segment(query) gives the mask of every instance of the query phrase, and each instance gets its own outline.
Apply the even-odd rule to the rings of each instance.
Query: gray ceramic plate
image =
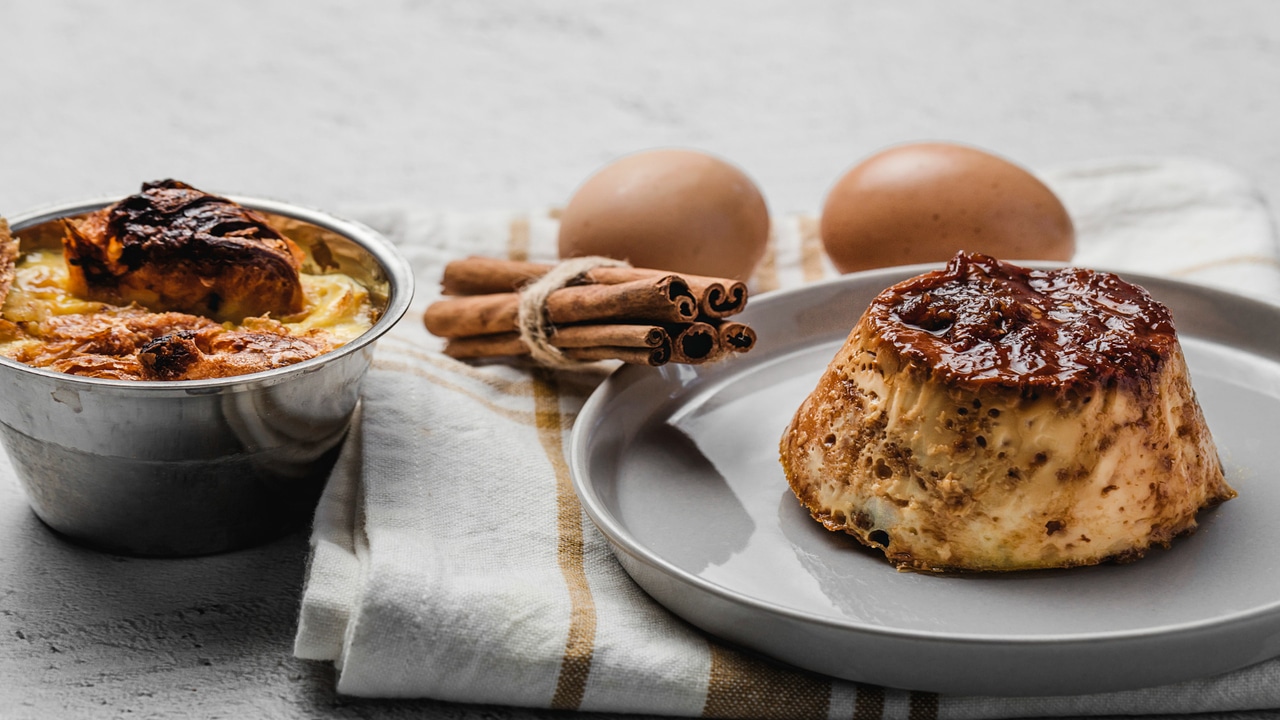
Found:
[[[942,693],[1016,695],[1076,694],[1142,687],[1215,674],[1280,655],[1280,573],[1275,572],[1280,541],[1280,484],[1274,477],[1280,429],[1280,308],[1177,281],[1128,275],[1172,308],[1201,404],[1239,498],[1201,515],[1201,530],[1134,564],[998,575],[938,576],[897,572],[878,555],[812,521],[791,495],[777,459],[777,444],[784,427],[871,298],[886,286],[923,270],[917,267],[872,271],[754,299],[744,316],[761,338],[753,352],[708,366],[625,367],[610,377],[589,400],[575,425],[570,460],[574,483],[588,514],[607,537],[623,567],[657,602],[716,636],[808,669],[856,681]]]

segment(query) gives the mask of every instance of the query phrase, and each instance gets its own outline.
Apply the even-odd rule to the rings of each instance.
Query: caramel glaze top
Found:
[[[876,335],[894,347],[909,364],[922,365],[945,380],[975,389],[1003,387],[1029,392],[1064,393],[1154,377],[1176,347],[1177,339],[1169,310],[1140,287],[1124,281],[1114,274],[1078,268],[1032,270],[982,255],[959,252],[943,270],[922,274],[890,287],[874,299],[865,316]]]

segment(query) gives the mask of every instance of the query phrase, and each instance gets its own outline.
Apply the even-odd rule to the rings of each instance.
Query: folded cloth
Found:
[[[964,698],[880,688],[823,677],[730,648],[671,615],[640,590],[619,567],[602,536],[584,515],[571,487],[565,447],[575,415],[609,368],[572,372],[501,363],[464,364],[439,354],[439,342],[422,329],[421,310],[436,297],[443,263],[469,254],[553,261],[557,227],[553,212],[457,215],[385,207],[361,211],[359,217],[391,237],[413,264],[418,280],[415,307],[381,343],[364,389],[362,416],[350,435],[317,512],[295,651],[298,657],[336,662],[339,692],[356,696],[415,697],[548,708],[736,718],[978,718],[1214,712],[1280,707],[1280,659],[1223,676],[1137,691],[1055,698]],[[1280,254],[1266,207],[1250,184],[1225,168],[1193,160],[1135,160],[1078,165],[1042,173],[1078,223],[1078,264],[1187,278],[1280,301]],[[813,217],[778,217],[769,253],[752,283],[754,292],[791,287],[835,273],[824,257]]]

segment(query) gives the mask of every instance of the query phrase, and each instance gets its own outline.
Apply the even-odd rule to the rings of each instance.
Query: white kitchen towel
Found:
[[[1219,677],[1129,692],[1054,698],[965,698],[871,687],[795,670],[726,646],[677,619],[639,590],[613,558],[603,537],[584,515],[571,488],[565,448],[574,417],[609,368],[557,373],[520,363],[461,363],[438,354],[440,342],[422,329],[421,312],[437,296],[443,264],[469,254],[553,261],[557,226],[554,212],[455,214],[411,208],[362,209],[357,216],[386,233],[413,263],[418,294],[406,319],[380,343],[366,384],[362,411],[318,509],[295,649],[297,656],[336,663],[339,692],[359,696],[414,697],[547,708],[738,718],[982,718],[1211,712],[1280,707],[1280,659]],[[1078,226],[1078,264],[1184,277],[1280,302],[1280,255],[1269,212],[1249,183],[1226,168],[1194,160],[1161,159],[1087,163],[1041,174],[1064,201]],[[794,215],[777,218],[769,252],[752,283],[754,293],[791,287],[835,274],[824,256],[813,217]]]

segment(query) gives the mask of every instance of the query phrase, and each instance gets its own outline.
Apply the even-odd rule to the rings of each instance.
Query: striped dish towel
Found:
[[[439,355],[440,342],[424,332],[420,313],[438,294],[438,281],[445,262],[469,254],[553,261],[558,227],[553,213],[452,214],[400,208],[366,209],[356,215],[392,238],[413,264],[419,282],[414,309],[380,344],[365,389],[361,420],[352,432],[318,509],[295,649],[299,657],[336,663],[339,692],[356,696],[412,697],[545,708],[733,718],[982,718],[1210,712],[1280,707],[1280,659],[1213,679],[1129,692],[1057,698],[963,698],[870,687],[797,670],[725,646],[674,617],[647,597],[618,566],[603,537],[584,515],[572,490],[564,450],[575,416],[606,371],[556,372],[509,364],[464,364]],[[1068,206],[1079,228],[1079,264],[1180,276],[1280,301],[1280,258],[1267,209],[1250,185],[1227,169],[1191,160],[1096,162],[1042,174]],[[753,292],[792,287],[834,274],[823,254],[813,217],[778,218],[769,251],[753,282]]]

